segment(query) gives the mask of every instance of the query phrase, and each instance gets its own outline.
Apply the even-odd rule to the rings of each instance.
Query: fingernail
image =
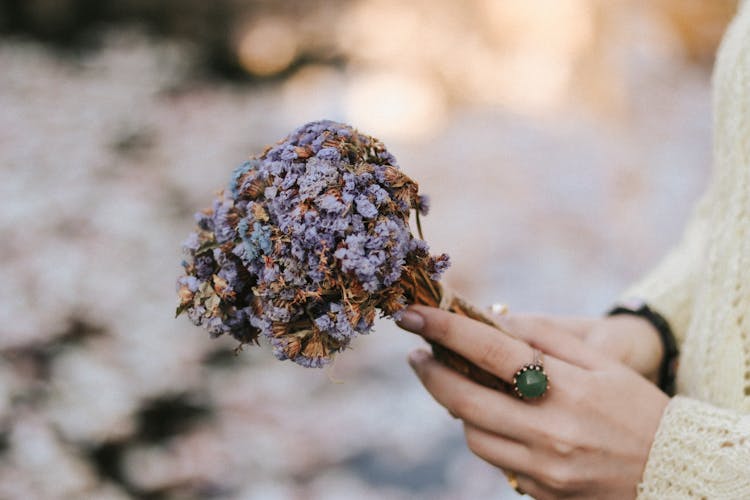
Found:
[[[422,361],[427,358],[427,353],[421,350],[416,350],[409,353],[408,357],[408,361],[411,367],[415,369],[419,366]]]
[[[424,325],[424,318],[418,313],[412,310],[408,309],[403,313],[401,318],[397,323],[400,327],[405,329],[414,333],[420,333]]]

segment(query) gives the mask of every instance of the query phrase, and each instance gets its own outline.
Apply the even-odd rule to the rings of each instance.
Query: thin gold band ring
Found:
[[[505,473],[509,484],[517,493],[521,495],[525,495],[525,492],[520,488],[517,476],[514,472],[508,471]]]

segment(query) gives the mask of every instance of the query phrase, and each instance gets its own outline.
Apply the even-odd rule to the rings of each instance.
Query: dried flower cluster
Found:
[[[418,194],[418,185],[399,170],[395,159],[378,140],[332,120],[307,123],[257,157],[245,162],[236,169],[228,186],[213,203],[213,207],[196,214],[197,228],[182,245],[189,258],[182,263],[186,274],[178,279],[178,315],[185,310],[194,324],[204,326],[214,337],[227,333],[244,343],[255,342],[260,334],[269,339],[278,359],[289,359],[304,366],[319,367],[331,360],[333,354],[347,347],[355,335],[370,333],[377,311],[395,319],[405,307],[427,293],[437,302],[441,298],[434,282],[448,266],[448,255],[430,256],[426,242],[411,234],[409,223],[411,211],[427,213],[427,199]]]

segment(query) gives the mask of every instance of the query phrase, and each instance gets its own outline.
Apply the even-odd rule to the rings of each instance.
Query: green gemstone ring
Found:
[[[521,399],[536,399],[544,396],[549,388],[549,378],[544,370],[541,353],[538,349],[534,349],[534,359],[533,363],[524,365],[514,374],[513,383],[515,394]]]

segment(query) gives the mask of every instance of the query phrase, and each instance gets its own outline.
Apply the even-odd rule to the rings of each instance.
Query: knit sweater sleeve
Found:
[[[723,409],[707,403],[677,395],[669,402],[659,427],[645,469],[642,481],[638,488],[638,500],[690,498],[733,499],[750,498],[750,415],[735,410]]]
[[[694,209],[691,217],[685,228],[680,243],[666,255],[653,270],[627,289],[621,297],[642,299],[663,316],[669,323],[679,343],[683,340],[691,318],[691,312],[699,274],[707,241],[709,218],[711,203],[711,189],[704,194]]]
[[[745,1],[725,34],[714,71],[714,176],[709,193],[703,198],[686,230],[682,243],[649,275],[627,292],[642,297],[667,318],[681,343],[678,389],[682,394],[673,398],[667,406],[655,435],[638,490],[639,499],[750,499],[750,341],[747,318],[750,309],[748,251],[750,183],[750,150],[748,146],[750,98],[750,1]]]

